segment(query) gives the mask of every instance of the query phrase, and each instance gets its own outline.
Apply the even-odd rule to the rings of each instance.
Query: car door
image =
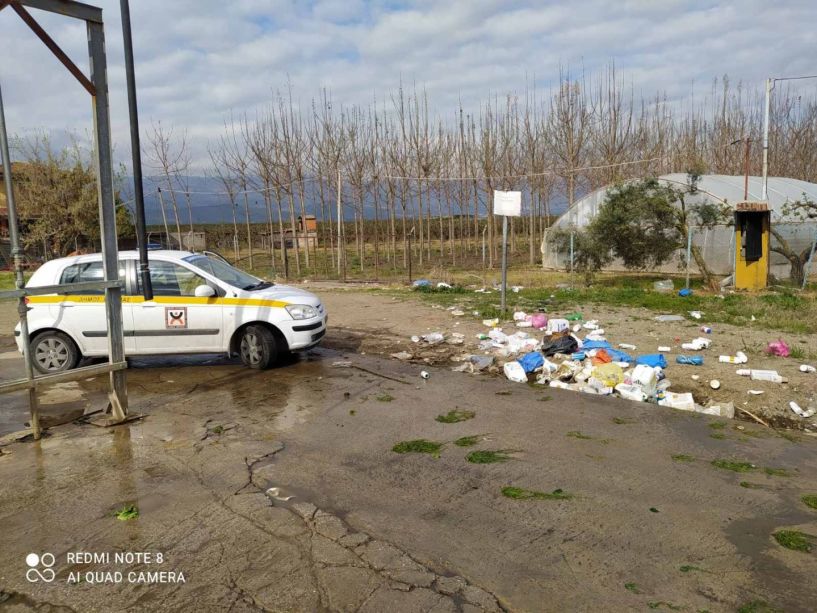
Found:
[[[51,306],[51,311],[56,320],[55,327],[65,331],[77,340],[84,356],[103,356],[108,354],[107,323],[104,296],[104,290],[85,290],[60,296],[58,301]],[[61,272],[59,283],[62,284],[104,280],[103,264],[101,258],[75,262],[67,266]],[[131,354],[135,351],[135,344],[132,334],[133,328],[132,309],[127,297],[123,296],[122,307],[122,314],[124,337],[124,347],[126,355]],[[126,284],[122,294],[127,294],[128,265],[124,260],[119,261],[119,278]]]
[[[195,297],[196,286],[205,285],[216,287],[193,270],[177,262],[166,260],[152,259],[150,263],[150,273],[154,296],[152,301],[136,301],[133,305],[134,334],[136,339],[136,346],[138,354],[156,354],[218,352],[222,351],[223,327],[223,306],[217,297]]]

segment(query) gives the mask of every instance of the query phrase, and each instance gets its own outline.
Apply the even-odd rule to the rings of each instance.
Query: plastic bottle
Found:
[[[769,370],[756,370],[752,369],[750,375],[751,380],[763,381],[767,381],[777,383],[784,383],[784,378],[775,371]]]
[[[813,366],[804,364],[799,367],[800,371],[804,373],[813,373],[817,372],[817,368]]]

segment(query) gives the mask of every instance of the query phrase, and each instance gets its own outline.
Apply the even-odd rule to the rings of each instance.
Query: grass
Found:
[[[766,473],[765,474],[770,476],[791,477],[792,473],[786,469],[780,468],[776,468],[766,467],[762,470]]]
[[[726,435],[724,433],[720,432],[714,432],[709,435],[710,437],[711,438],[719,440],[723,440],[726,439]]]
[[[716,459],[710,463],[717,468],[742,473],[755,471],[759,468],[750,462],[723,459]]]
[[[680,572],[684,573],[688,573],[693,571],[702,572],[708,572],[706,570],[696,566],[692,565],[683,565],[679,567]]]
[[[812,509],[817,510],[817,494],[808,494],[810,495],[805,495],[801,497],[801,501],[807,506]]]
[[[394,400],[394,397],[387,393],[384,393],[379,395],[375,398],[380,402],[390,402]]]
[[[0,274],[0,291],[7,290],[12,290],[16,288],[15,279],[15,272],[3,271]]]
[[[468,447],[476,445],[483,437],[485,435],[473,435],[469,436],[466,436],[459,438],[454,441],[454,445],[461,447]]]
[[[114,513],[115,517],[120,520],[125,521],[138,518],[139,516],[139,510],[135,505],[131,504],[127,505],[118,511]]]
[[[662,277],[654,276],[626,276],[612,275],[601,275],[593,286],[559,289],[552,287],[526,287],[519,292],[509,294],[509,309],[531,309],[542,303],[547,304],[549,312],[568,312],[580,305],[607,305],[617,307],[646,308],[657,313],[677,314],[687,317],[690,310],[705,311],[708,323],[724,323],[759,329],[777,330],[792,333],[817,333],[817,303],[811,290],[798,295],[789,290],[773,291],[757,294],[732,294],[725,297],[699,290],[692,296],[680,300],[675,293],[663,294],[651,290],[652,283]],[[456,303],[467,312],[477,310],[484,316],[496,311],[497,293],[484,294],[458,288],[457,291],[420,291],[415,294],[422,299],[446,306]],[[463,274],[463,281],[474,282]]]
[[[639,594],[641,593],[636,583],[629,582],[624,584],[624,588],[631,592],[635,594]]]
[[[748,489],[762,489],[761,485],[745,481],[741,481],[739,484],[741,488],[742,487]]]
[[[513,459],[508,454],[514,452],[510,450],[480,450],[469,453],[466,457],[466,461],[477,464],[486,464],[504,462]]]
[[[438,415],[435,419],[437,422],[449,424],[453,423],[457,423],[469,420],[475,418],[475,412],[471,411],[451,410],[446,414],[442,415]]]
[[[511,486],[507,486],[501,489],[503,496],[517,500],[569,500],[574,497],[560,489],[557,489],[550,493],[531,490]]]
[[[788,549],[805,553],[809,553],[812,549],[811,536],[802,532],[793,530],[781,530],[772,534],[779,545]]]
[[[727,426],[726,422],[712,422],[710,423],[709,424],[709,428],[714,429],[723,429]]]
[[[592,436],[586,435],[582,433],[579,431],[571,431],[567,433],[566,432],[566,436],[578,439],[585,440],[592,440],[593,438]]]
[[[672,460],[676,462],[685,463],[690,463],[696,461],[696,458],[693,456],[685,454],[676,454],[671,456]]]
[[[415,439],[417,440],[404,441],[400,442],[393,446],[392,451],[399,454],[412,453],[423,453],[438,456],[444,444],[424,439]]]

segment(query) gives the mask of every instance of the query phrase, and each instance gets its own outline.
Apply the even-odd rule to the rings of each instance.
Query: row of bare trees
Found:
[[[519,96],[490,96],[472,113],[458,107],[442,114],[431,113],[425,90],[402,87],[388,97],[363,106],[337,105],[325,90],[307,106],[294,103],[290,89],[256,111],[229,118],[220,137],[210,145],[211,172],[223,185],[225,205],[231,207],[237,256],[252,259],[254,255],[249,199],[262,197],[266,209],[265,254],[277,270],[294,270],[296,274],[346,270],[347,265],[376,277],[382,267],[406,267],[411,249],[415,264],[451,266],[482,255],[490,268],[498,260],[498,226],[491,213],[493,189],[522,190],[524,216],[513,220],[510,248],[535,262],[541,237],[553,212],[570,205],[588,191],[619,180],[702,168],[709,173],[737,175],[744,172],[744,149],[736,140],[749,138],[754,143],[749,172],[759,175],[761,162],[762,92],[732,85],[727,77],[718,80],[704,99],[679,103],[661,94],[645,98],[626,86],[612,65],[596,76],[561,74],[558,86],[544,97],[532,87]],[[817,98],[782,89],[773,98],[770,145],[770,174],[817,182]],[[190,164],[185,139],[156,124],[149,135],[147,153],[171,199],[176,228],[180,232],[178,195],[185,195],[192,231],[192,207],[183,183]],[[319,221],[319,244],[301,245],[295,217],[314,213]],[[274,238],[289,234],[291,242]]]

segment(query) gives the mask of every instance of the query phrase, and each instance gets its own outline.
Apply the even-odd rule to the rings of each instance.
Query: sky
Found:
[[[649,97],[660,91],[678,102],[709,91],[713,80],[728,74],[732,81],[760,88],[765,77],[817,74],[817,3],[813,0],[616,0],[563,0],[374,0],[131,0],[140,118],[143,130],[152,122],[187,130],[195,165],[205,166],[207,143],[217,137],[231,114],[252,113],[290,86],[296,103],[305,107],[326,87],[335,103],[351,104],[387,101],[401,81],[426,89],[433,114],[451,116],[460,101],[472,110],[489,95],[523,94],[527,82],[546,92],[558,79],[560,65],[576,73],[600,71],[613,60],[625,84]],[[9,132],[20,136],[46,131],[58,142],[70,133],[88,138],[92,126],[89,96],[9,8],[0,11],[0,78]],[[105,17],[115,158],[125,162],[130,155],[119,0],[98,0]],[[33,15],[81,68],[87,71],[87,42],[83,23],[31,9]]]

